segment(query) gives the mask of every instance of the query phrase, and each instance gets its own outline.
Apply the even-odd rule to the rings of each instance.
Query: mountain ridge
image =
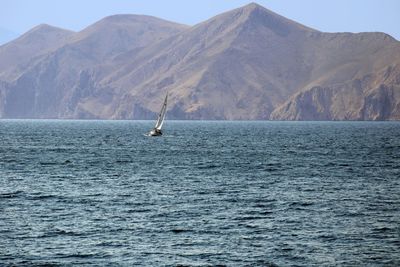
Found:
[[[68,33],[61,44],[52,44],[48,50],[33,56],[20,67],[13,65],[5,72],[0,66],[0,118],[61,118],[152,119],[157,113],[166,92],[170,93],[168,115],[169,119],[284,120],[375,120],[399,119],[400,97],[400,43],[385,33],[324,33],[285,18],[255,3],[251,4],[220,14],[193,26],[188,26],[143,15],[115,15],[107,17],[76,33]],[[5,55],[0,47],[0,59]]]

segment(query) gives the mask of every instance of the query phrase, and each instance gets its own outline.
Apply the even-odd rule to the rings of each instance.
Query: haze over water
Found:
[[[0,266],[72,266],[81,265],[144,266],[185,265],[270,266],[395,266],[400,264],[400,122],[226,122],[166,121],[165,135],[159,138],[151,138],[143,135],[153,126],[153,121],[75,121],[1,120],[0,125]]]

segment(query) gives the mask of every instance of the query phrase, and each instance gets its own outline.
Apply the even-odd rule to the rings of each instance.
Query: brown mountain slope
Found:
[[[108,93],[111,88],[126,88],[117,100],[105,104],[112,118],[128,118],[143,117],[140,113],[132,113],[142,109],[146,114],[148,110],[157,111],[164,92],[171,91],[171,100],[169,118],[214,119],[267,119],[273,108],[272,102],[277,101],[283,102],[295,88],[294,84],[304,79],[300,74],[307,70],[296,70],[291,61],[300,61],[298,49],[295,45],[297,39],[314,31],[271,12],[258,5],[251,4],[244,7],[225,13],[193,27],[173,37],[145,49],[139,53],[130,52],[120,57],[127,60],[114,62],[118,69],[102,79],[101,84]],[[97,112],[100,100],[89,97],[83,105],[93,114]],[[286,76],[280,74],[291,70],[300,73],[296,81],[289,80]],[[287,60],[281,61],[284,54]],[[139,108],[132,108],[133,104]],[[101,117],[106,114],[97,114]]]
[[[187,26],[170,22],[149,16],[137,15],[114,15],[105,18],[90,26],[73,36],[72,40],[67,44],[78,49],[84,54],[88,54],[99,63],[108,58],[138,47],[143,47],[175,34],[187,28]]]
[[[317,42],[312,42],[313,56],[318,59],[319,63],[313,63],[318,67],[313,70],[310,82],[302,88],[282,105],[277,107],[271,115],[271,119],[280,120],[376,120],[399,119],[400,87],[400,73],[399,69],[400,61],[400,43],[384,33],[362,33],[358,34],[340,33],[338,34],[326,34]],[[328,55],[329,60],[325,60]]]
[[[6,100],[0,101],[1,116],[16,118],[53,118],[80,117],[80,114],[75,114],[77,104],[81,98],[91,94],[90,82],[87,77],[92,74],[92,69],[99,64],[104,64],[117,54],[124,52],[130,49],[143,47],[177,33],[187,27],[182,25],[147,16],[125,15],[118,15],[106,18],[71,36],[59,47],[32,60],[26,68],[18,74],[16,80],[7,80],[0,90]],[[91,118],[89,114],[83,115]]]
[[[400,65],[386,66],[379,71],[357,77],[342,83],[329,84],[325,86],[315,86],[301,91],[293,96],[286,102],[275,110],[271,115],[271,119],[280,120],[400,120]]]
[[[26,68],[26,64],[36,57],[47,53],[65,43],[68,38],[74,34],[74,32],[58,28],[45,24],[41,24],[14,40],[1,46],[0,47],[0,78],[5,79],[11,79],[16,76],[13,70],[17,67],[21,67],[23,72]]]
[[[156,112],[165,91],[169,91],[171,95],[169,118],[205,119],[303,119],[297,116],[285,117],[280,115],[282,104],[297,92],[319,86],[341,83],[347,84],[355,79],[361,79],[399,61],[399,42],[385,34],[379,33],[366,33],[358,34],[342,33],[334,34],[318,32],[281,17],[255,4],[251,4],[215,17],[163,42],[148,48],[135,55],[127,53],[122,57],[132,59],[104,78],[101,83],[107,92],[112,88],[119,88],[124,91],[113,101],[99,103],[97,99],[87,99],[87,110],[100,117],[126,118],[145,117],[149,110]],[[321,119],[318,110],[311,110],[312,115],[305,119]],[[96,113],[98,107],[106,104],[108,114]],[[332,116],[325,119],[360,119],[348,115],[339,117]],[[362,99],[363,95],[352,93],[355,102]],[[379,119],[388,119],[392,116],[388,114]],[[364,115],[361,119],[375,119]],[[84,108],[86,103],[81,103]]]
[[[35,59],[13,82],[6,80],[0,86],[0,117],[112,118],[131,118],[135,119],[152,118],[159,108],[166,91],[170,93],[168,117],[182,119],[234,119],[351,120],[398,119],[399,109],[399,87],[400,43],[384,33],[323,33],[306,27],[276,14],[256,4],[251,4],[212,18],[191,28],[147,17],[137,16],[111,16],[70,37],[64,45]]]

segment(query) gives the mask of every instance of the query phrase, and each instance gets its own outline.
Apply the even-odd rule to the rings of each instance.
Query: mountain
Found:
[[[149,47],[134,56],[128,55],[133,59],[126,65],[118,65],[119,69],[102,80],[102,85],[107,88],[132,88],[120,98],[113,114],[117,117],[136,117],[135,113],[125,113],[136,99],[140,99],[139,110],[147,108],[157,111],[162,96],[159,91],[169,91],[171,95],[171,109],[168,114],[169,118],[202,119],[267,119],[275,102],[283,102],[295,89],[294,85],[303,79],[300,75],[304,70],[297,70],[292,62],[297,60],[296,48],[293,44],[298,37],[314,31],[277,15],[255,4],[251,4],[242,8],[231,11],[194,26],[178,35]],[[298,72],[296,82],[283,76],[278,77],[277,72],[291,72]],[[283,56],[287,57],[286,61],[282,61]]]
[[[170,22],[147,16],[119,15],[108,17],[77,33],[67,32],[64,38],[43,42],[48,46],[42,49],[27,51],[23,49],[15,55],[4,51],[4,46],[0,46],[0,58],[13,55],[16,59],[8,61],[6,72],[0,65],[0,118],[73,118],[142,119],[154,118],[167,91],[170,95],[168,119],[235,119],[317,120],[400,120],[400,43],[385,33],[324,33],[304,26],[274,13],[259,5],[253,3],[217,16],[191,27]],[[6,45],[11,49],[18,44],[18,39]]]
[[[330,60],[323,60],[315,64],[314,73],[309,82],[287,100],[284,104],[277,107],[270,116],[271,119],[282,120],[400,120],[400,51],[399,42],[384,33],[362,33],[358,34],[340,33],[338,34],[325,34],[320,43],[313,42],[314,53],[320,60],[328,55]]]
[[[91,118],[90,114],[80,114],[78,102],[87,95],[92,95],[89,78],[93,73],[92,69],[99,64],[107,65],[108,61],[115,56],[128,50],[142,48],[169,36],[177,33],[186,28],[186,26],[147,16],[125,15],[107,17],[79,32],[61,36],[60,31],[51,31],[45,38],[41,35],[49,27],[38,26],[20,38],[0,48],[0,59],[13,56],[9,51],[14,51],[23,45],[36,44],[32,47],[39,49],[25,49],[11,60],[18,64],[10,64],[8,69],[0,68],[0,76],[4,79],[0,85],[0,117],[21,118]],[[24,58],[22,63],[17,60]],[[40,35],[36,34],[39,30]]]
[[[1,46],[0,47],[0,78],[6,79],[14,76],[13,69],[21,66],[25,72],[26,64],[36,57],[47,53],[52,49],[56,48],[63,44],[74,32],[44,24],[41,24],[14,40]]]

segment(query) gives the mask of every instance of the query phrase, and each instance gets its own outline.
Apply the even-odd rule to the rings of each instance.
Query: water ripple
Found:
[[[163,138],[149,138],[142,136],[153,122],[109,121],[14,121],[2,120],[0,126],[0,266],[305,266],[400,266],[400,123],[332,122],[168,122]]]

